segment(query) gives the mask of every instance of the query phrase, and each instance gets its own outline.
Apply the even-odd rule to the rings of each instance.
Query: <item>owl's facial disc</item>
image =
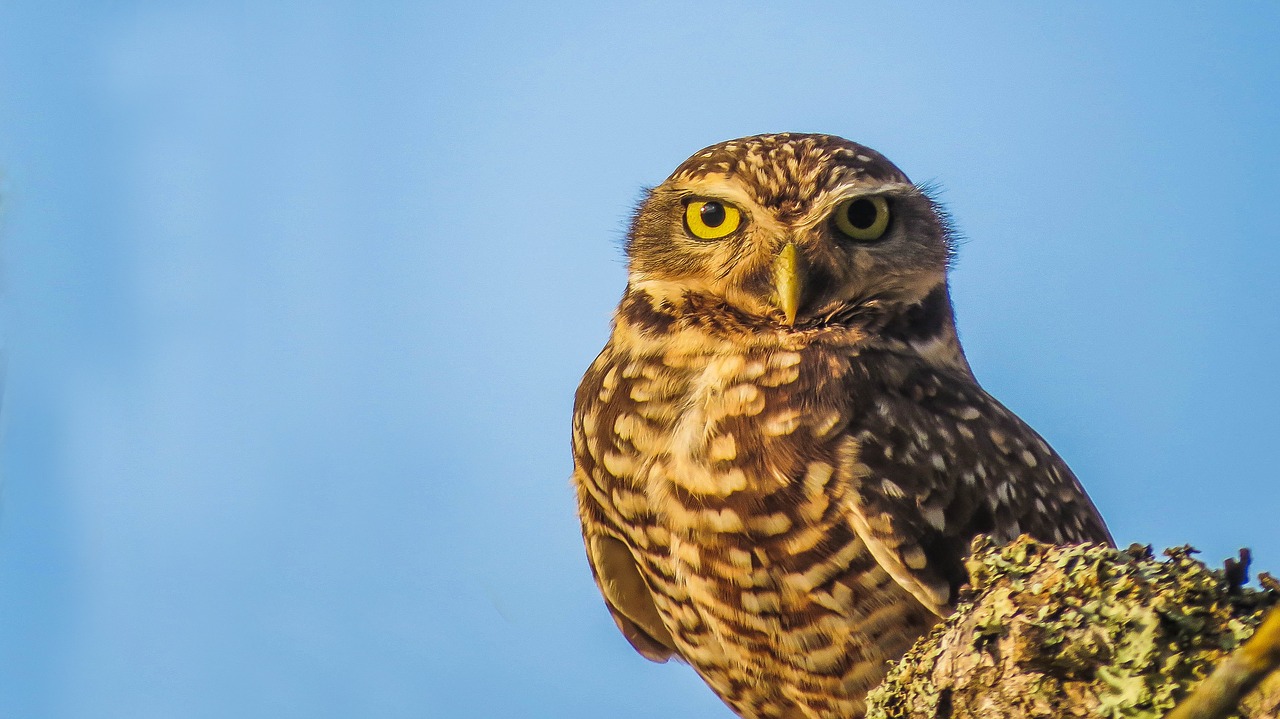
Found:
[[[871,312],[880,316],[920,302],[944,282],[950,249],[944,213],[898,170],[871,149],[826,136],[776,136],[741,145],[732,142],[700,152],[647,194],[637,212],[627,239],[629,284],[668,311],[715,318],[728,312],[734,319],[723,326],[802,332],[864,320]]]

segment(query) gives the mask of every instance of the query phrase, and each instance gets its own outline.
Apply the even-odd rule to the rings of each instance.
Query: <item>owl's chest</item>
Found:
[[[857,413],[872,410],[857,406],[855,356],[822,347],[801,350],[629,358],[601,366],[594,375],[599,380],[585,397],[584,432],[602,471],[589,474],[606,482],[597,493],[612,521],[626,536],[680,653],[713,685],[728,693],[740,683],[798,691],[816,675],[854,673],[869,654],[867,681],[876,681],[884,655],[866,648],[872,639],[856,618],[923,611],[876,562],[849,520],[853,488],[866,468],[859,464],[858,443],[847,428]],[[898,654],[924,625],[914,620],[904,637],[875,637],[874,643]],[[807,656],[805,667],[782,668],[768,657]]]
[[[598,460],[625,490],[617,494],[629,510],[642,510],[670,532],[749,535],[757,541],[818,518],[832,498],[830,478],[838,471],[840,433],[852,411],[845,388],[848,357],[837,352],[811,348],[800,351],[770,351],[631,357],[604,370],[595,407],[590,412]]]

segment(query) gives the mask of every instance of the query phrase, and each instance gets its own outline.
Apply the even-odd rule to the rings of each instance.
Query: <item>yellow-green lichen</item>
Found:
[[[1157,561],[1146,547],[1123,551],[1101,546],[1053,547],[1024,538],[1001,548],[979,539],[968,564],[972,586],[959,610],[910,650],[868,700],[870,719],[983,716],[997,710],[1005,716],[1099,716],[1114,719],[1157,719],[1173,707],[1191,685],[1208,674],[1214,665],[1252,633],[1266,608],[1280,601],[1275,592],[1235,587],[1221,570],[1212,570],[1193,558],[1189,546],[1168,551],[1166,561]]]

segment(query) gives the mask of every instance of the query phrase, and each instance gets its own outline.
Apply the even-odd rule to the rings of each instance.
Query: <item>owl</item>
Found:
[[[1040,436],[979,386],[958,341],[946,277],[953,251],[947,214],[893,164],[868,147],[833,136],[777,133],[727,141],[697,152],[640,202],[626,240],[628,279],[606,346],[587,370],[576,395],[572,424],[573,478],[589,564],[612,617],[630,645],[651,661],[686,661],[737,714],[748,719],[863,717],[865,695],[917,638],[950,612],[967,577],[963,561],[975,534],[1006,542],[1023,533],[1049,543],[1112,543],[1107,528],[1070,469]]]

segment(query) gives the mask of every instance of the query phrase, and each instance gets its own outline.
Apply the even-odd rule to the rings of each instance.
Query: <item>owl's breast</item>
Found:
[[[601,458],[606,470],[623,478],[612,496],[622,521],[650,525],[636,551],[681,654],[729,701],[747,716],[770,714],[751,706],[802,704],[818,711],[855,712],[862,692],[880,680],[885,662],[901,653],[935,619],[879,566],[849,521],[850,493],[861,472],[857,442],[844,432],[852,411],[845,386],[849,356],[835,349],[813,348],[695,355],[670,354],[618,363],[600,382],[609,399],[601,404],[598,421],[609,427],[611,451]],[[748,687],[773,687],[762,694]]]
[[[664,439],[647,454],[646,488],[655,506],[662,507],[671,530],[744,533],[757,537],[776,536],[784,527],[810,523],[821,515],[832,477],[840,461],[839,435],[849,413],[839,368],[849,362],[813,349],[797,351],[776,350],[666,359],[678,380],[659,383],[678,391],[666,400],[674,403],[674,412],[666,428],[655,428]],[[815,503],[800,503],[807,480]],[[792,517],[777,514],[783,508],[793,510]]]
[[[825,518],[859,468],[857,442],[844,432],[856,409],[850,405],[850,349],[813,346],[784,349],[773,347],[682,352],[669,346],[647,353],[606,353],[593,367],[579,392],[575,438],[581,463],[590,475],[604,481],[623,521],[650,514],[668,531],[680,533],[743,535],[756,545],[784,535],[804,534],[804,541],[817,541],[807,529]]]

